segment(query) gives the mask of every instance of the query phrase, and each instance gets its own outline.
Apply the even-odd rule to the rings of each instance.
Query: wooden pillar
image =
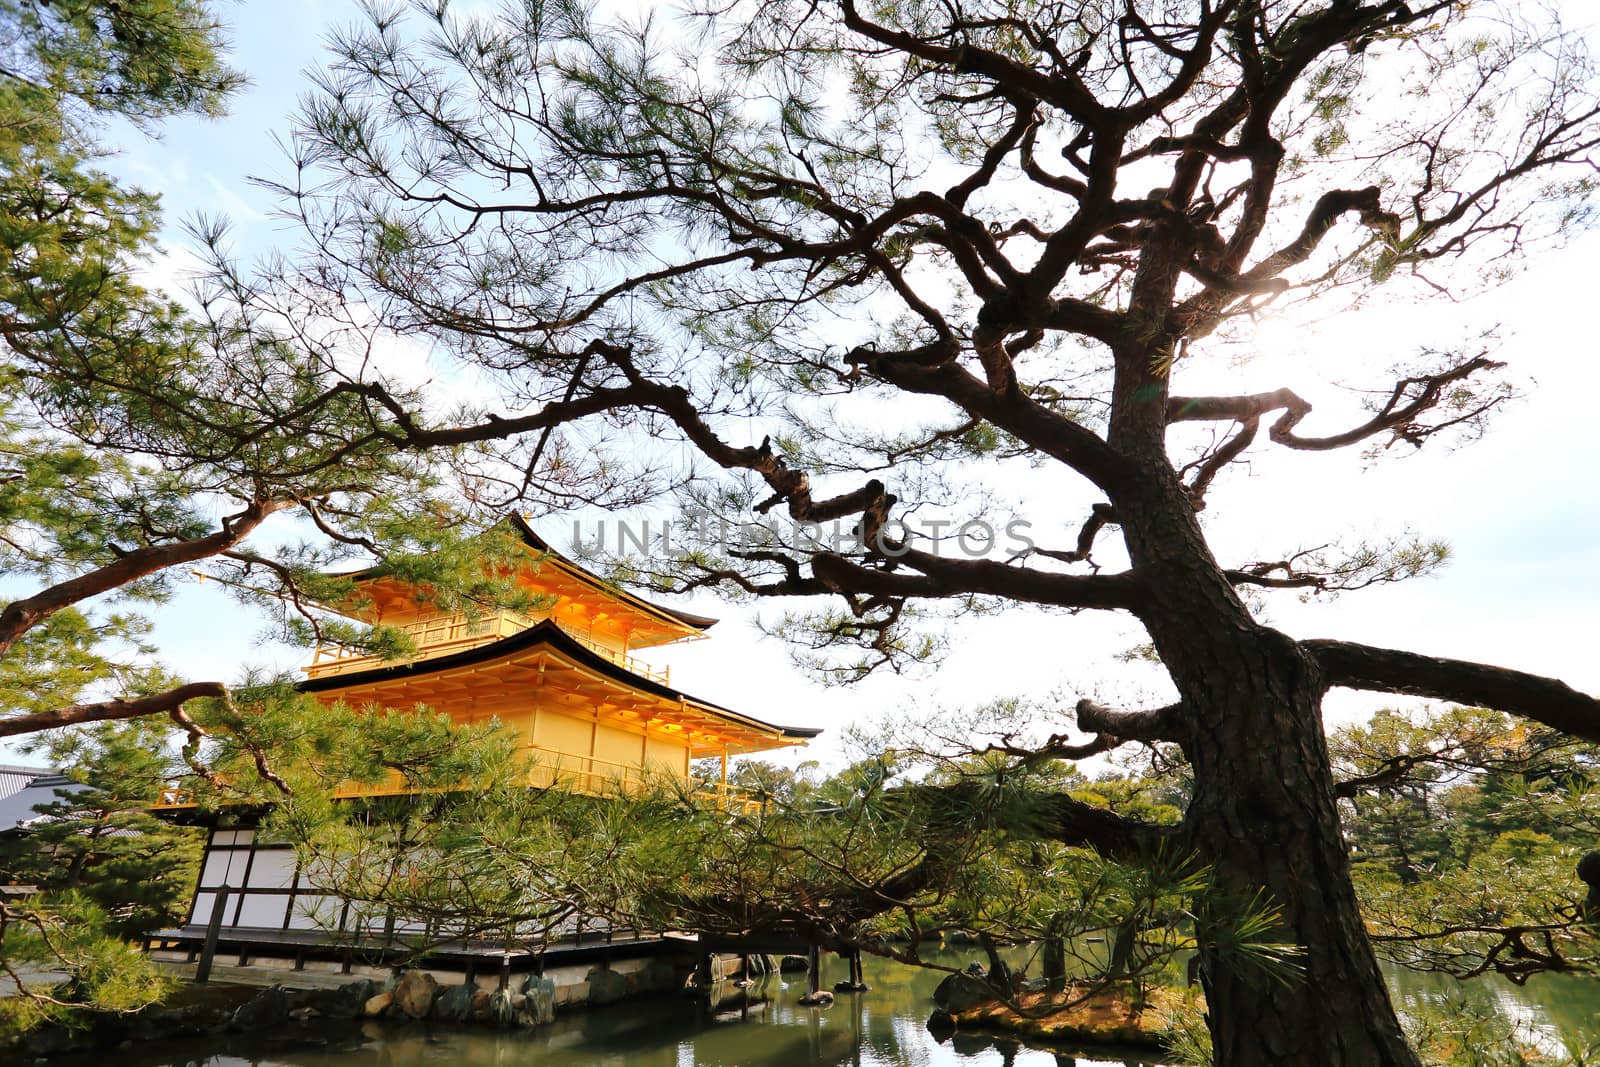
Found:
[[[816,943],[812,943],[808,950],[808,993],[813,994],[819,992],[821,979],[820,971],[821,957],[820,947]]]
[[[231,890],[225,882],[217,890],[194,980],[196,984],[205,984],[209,979],[222,925],[224,908]]]
[[[1042,970],[1048,992],[1061,993],[1066,987],[1066,953],[1064,939],[1057,937],[1045,938],[1042,953]]]
[[[861,951],[858,946],[850,949],[844,954],[848,965],[848,977],[833,987],[836,992],[846,992],[861,993],[866,992],[870,989],[865,982]]]
[[[584,781],[584,788],[591,792],[600,792],[596,777],[596,766],[599,710],[596,708],[591,711],[592,719],[591,727],[590,746],[587,762],[589,772]]]

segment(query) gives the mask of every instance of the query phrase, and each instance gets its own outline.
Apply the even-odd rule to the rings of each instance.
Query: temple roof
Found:
[[[564,568],[573,572],[590,581],[597,588],[659,614],[667,616],[697,630],[704,631],[719,622],[716,618],[702,616],[646,600],[598,577],[552,546],[537,533],[520,513],[512,512],[507,519],[529,547],[551,558]]]
[[[606,616],[612,620],[607,625],[625,634],[630,648],[651,647],[702,634],[719,620],[652,602],[598,576],[544,540],[519,513],[510,513],[504,520],[536,556],[537,570],[529,583],[566,601],[581,616],[585,613],[578,605],[589,605],[591,618]],[[376,565],[335,576],[366,584],[367,593],[376,601],[380,618],[386,604],[393,606],[416,595],[396,580],[392,581]],[[568,626],[582,628],[578,619],[562,618]],[[354,616],[373,623],[370,611]]]
[[[515,695],[504,682],[514,680],[506,672],[531,670],[550,662],[539,653],[554,653],[578,667],[617,683],[623,690],[643,694],[672,706],[662,713],[690,720],[703,720],[707,728],[735,739],[729,751],[753,751],[801,742],[821,734],[821,729],[773,724],[691,696],[659,680],[645,676],[588,646],[551,620],[545,620],[514,635],[464,651],[428,659],[309,679],[299,684],[300,691],[311,693],[371,690],[408,683],[420,686],[440,676],[470,674],[479,678],[490,664],[504,667],[485,684],[491,691]],[[419,695],[416,702],[429,703]]]

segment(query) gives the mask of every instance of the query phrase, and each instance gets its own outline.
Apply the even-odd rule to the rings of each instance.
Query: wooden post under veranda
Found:
[[[219,940],[224,911],[231,889],[225,882],[217,890],[194,980],[196,984],[205,984],[209,979],[215,954]]]

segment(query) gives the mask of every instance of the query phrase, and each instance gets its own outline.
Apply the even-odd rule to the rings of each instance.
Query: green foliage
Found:
[[[1214,1053],[1211,1034],[1205,1017],[1203,1002],[1191,989],[1180,1006],[1167,1012],[1163,1020],[1163,1028],[1166,1034],[1163,1044],[1175,1063],[1191,1067],[1213,1067]]]
[[[28,632],[0,658],[0,699],[6,709],[27,712],[47,711],[76,701],[97,686],[112,683],[134,693],[162,676],[159,670],[141,669],[117,653],[131,648],[146,652],[149,646],[142,640],[148,624],[138,617],[114,612],[93,618],[81,611],[69,609],[56,614]]]
[[[8,358],[0,373],[0,568],[8,577],[7,596],[21,596],[20,581],[54,582],[109,563],[153,537],[180,540],[210,527],[191,480],[101,448],[96,404],[69,413],[65,401],[94,388],[76,372],[90,365],[136,367],[188,359],[195,333],[170,302],[133,282],[132,269],[148,253],[156,222],[156,197],[120,186],[96,167],[98,127],[115,115],[144,127],[183,111],[216,114],[240,78],[222,62],[222,33],[205,4],[189,0],[0,0],[0,274],[0,336]],[[15,1030],[84,1010],[127,1011],[158,999],[166,988],[147,960],[123,939],[171,921],[186,903],[197,854],[192,834],[152,819],[145,811],[167,775],[164,731],[137,723],[52,739],[47,748],[83,788],[50,804],[28,833],[3,845],[5,879],[36,884],[42,892],[0,913],[0,967],[67,971],[70,977],[57,987],[30,985],[0,1003],[0,1027]],[[144,620],[119,610],[68,605],[12,636],[0,658],[0,714],[46,712],[104,693],[143,695],[172,682],[147,656]],[[162,577],[144,573],[123,584],[121,599],[159,599],[169,590]],[[99,431],[83,437],[61,432],[64,422]]]
[[[193,888],[200,843],[195,831],[155,818],[148,811],[177,782],[201,811],[226,821],[238,811],[277,805],[265,829],[300,843],[308,862],[331,842],[348,861],[372,855],[354,846],[363,827],[382,837],[406,826],[405,813],[435,834],[455,834],[426,868],[438,872],[462,869],[436,860],[441,853],[466,861],[465,839],[489,831],[481,807],[453,822],[440,818],[448,795],[517,800],[529,795],[514,760],[516,745],[493,724],[463,728],[424,708],[396,711],[322,704],[280,679],[240,685],[225,699],[192,702],[192,732],[159,719],[100,724],[38,742],[81,789],[49,804],[26,835],[0,843],[0,869],[6,880],[37,884],[41,893],[5,910],[0,969],[65,972],[71,976],[59,989],[29,985],[31,995],[6,1001],[7,1025],[22,1029],[47,1019],[71,1019],[79,1011],[127,1011],[161,999],[167,988],[128,939],[182,920]],[[335,795],[363,790],[381,795],[367,802],[335,801]],[[359,885],[344,886],[360,902]]]
[[[634,892],[642,872],[651,870],[662,843],[650,834],[659,806],[668,802],[665,791],[655,799],[586,796],[563,789],[529,788],[539,768],[510,761],[496,774],[457,792],[380,797],[342,806],[335,812],[313,814],[295,802],[279,806],[265,829],[282,833],[297,846],[303,879],[350,902],[356,920],[379,924],[388,912],[426,927],[426,934],[404,938],[420,954],[436,941],[475,938],[534,949],[580,921],[600,917],[621,925],[639,915]]]
[[[154,818],[149,811],[175,772],[168,751],[171,729],[157,722],[103,723],[36,743],[34,753],[46,753],[76,787],[57,790],[57,797],[38,806],[36,819],[0,842],[0,882],[32,886],[38,891],[0,907],[0,969],[10,976],[29,975],[21,994],[0,999],[0,1033],[25,1030],[46,1020],[71,1022],[81,1012],[127,1012],[161,1000],[169,986],[131,939],[183,920],[197,874],[202,838],[197,831]],[[58,982],[38,977],[63,974]]]
[[[1588,1067],[1600,1061],[1600,1050],[1569,1041],[1559,1050],[1551,1048],[1549,1039],[1529,1026],[1459,997],[1448,997],[1441,1002],[1406,1014],[1403,1018],[1408,1037],[1428,1067]]]
[[[648,926],[713,932],[784,931],[823,938],[831,947],[860,947],[914,964],[944,968],[923,953],[949,934],[975,938],[990,949],[999,996],[1012,994],[1005,978],[1047,968],[1043,945],[1058,945],[1060,975],[1089,990],[1114,985],[1132,990],[1176,979],[1180,960],[1201,942],[1236,967],[1257,968],[1275,980],[1294,980],[1298,963],[1292,948],[1281,944],[1280,920],[1262,900],[1237,900],[1218,887],[1209,870],[1185,856],[1157,848],[1149,854],[1114,858],[1052,840],[1051,819],[1060,818],[1060,789],[1069,787],[1075,803],[1101,806],[1107,796],[1138,797],[1146,790],[1119,777],[1088,781],[1066,764],[1047,762],[1026,766],[992,755],[953,761],[931,761],[916,752],[880,751],[833,774],[786,772],[761,764],[737,766],[730,780],[752,792],[722,805],[668,795],[624,801],[632,840],[615,850],[619,870],[628,869],[628,920]],[[994,946],[1028,945],[1026,960],[1002,965]],[[1175,819],[1176,812],[1145,799],[1134,804],[1157,819]]]
[[[347,333],[306,337],[267,327],[226,265],[202,284],[200,308],[192,312],[135,281],[156,250],[157,197],[116,183],[97,167],[101,121],[117,115],[148,129],[174,113],[217,114],[241,78],[222,61],[223,37],[208,5],[191,0],[0,0],[0,345],[0,562],[11,607],[27,605],[0,642],[0,721],[171,693],[179,684],[150,648],[143,608],[164,602],[195,567],[263,614],[279,636],[401,658],[415,650],[404,632],[333,618],[326,607],[360,611],[354,582],[327,573],[359,562],[414,585],[430,606],[475,616],[490,606],[529,607],[504,565],[517,549],[508,533],[479,536],[458,483],[446,488],[432,463],[406,447],[399,418],[375,428],[369,406],[378,394],[347,392]],[[189,835],[144,813],[169,778],[184,778],[196,801],[211,809],[293,798],[281,816],[307,835],[337,819],[332,794],[353,784],[438,791],[483,782],[505,764],[487,729],[458,731],[436,714],[323,707],[282,681],[247,677],[234,693],[205,705],[191,703],[181,724],[108,727],[51,739],[52,750],[89,789],[57,804],[32,834],[8,845],[7,876],[37,882],[46,892],[13,916],[0,960],[74,971],[67,1003],[116,1012],[161,992],[120,940],[172,921],[186,901],[194,857]],[[188,553],[231,523],[293,509],[302,522],[266,547],[243,539]],[[419,395],[397,384],[380,394],[396,410],[421,407]],[[52,1000],[29,998],[15,1024],[57,1014]],[[223,260],[224,229],[203,223],[196,233]],[[405,255],[401,233],[385,231],[385,254]]]
[[[95,168],[100,120],[114,114],[147,126],[181,111],[216,115],[240,78],[223,63],[221,30],[206,5],[192,0],[129,0],[119,3],[0,1],[0,114],[0,339],[8,358],[0,373],[0,569],[8,575],[4,596],[31,609],[0,634],[0,717],[47,713],[76,704],[158,694],[176,682],[153,656],[139,608],[169,598],[194,568],[263,613],[277,637],[402,658],[415,650],[404,633],[336,618],[326,606],[359,609],[352,582],[327,574],[359,561],[411,582],[436,608],[475,615],[489,605],[528,606],[501,566],[511,552],[509,536],[485,536],[459,481],[445,485],[434,462],[407,448],[398,411],[423,407],[419,394],[396,383],[382,392],[352,392],[344,366],[348,332],[306,336],[269,326],[225,261],[223,228],[204,223],[196,233],[224,262],[200,287],[201,306],[191,312],[134,280],[155,254],[156,198],[118,184]],[[301,518],[266,547],[258,538],[199,548],[221,529],[290,510]],[[393,405],[382,428],[370,418],[375,396]]]
[[[121,187],[91,164],[102,151],[94,138],[99,119],[116,114],[146,124],[182,112],[218,113],[240,77],[223,64],[221,31],[205,4],[191,0],[73,0],[45,3],[34,0],[5,0],[0,5],[0,35],[6,42],[0,73],[0,187],[0,320],[9,349],[43,358],[78,350],[110,350],[134,360],[142,353],[186,346],[185,326],[172,304],[134,283],[129,268],[134,259],[147,253],[156,221],[154,196]],[[83,455],[70,448],[56,466],[81,468],[72,476],[83,477]],[[16,382],[0,378],[0,412]],[[35,454],[30,458],[30,476],[53,459]],[[49,382],[32,384],[47,395]]]
[[[387,793],[407,791],[428,795],[513,781],[514,741],[493,721],[479,725],[457,725],[447,714],[419,705],[409,708],[354,707],[343,703],[325,704],[297,690],[291,678],[249,679],[223,699],[198,700],[190,705],[198,732],[183,753],[191,764],[175,775],[201,807],[222,814],[239,805],[279,804],[278,816],[308,835],[320,823],[343,817],[335,794],[357,791]]]
[[[130,1012],[158,1002],[169,992],[170,983],[140,949],[121,938],[106,934],[110,920],[98,906],[79,894],[67,893],[48,901],[0,906],[0,971],[17,984],[22,993],[0,998],[0,1039],[27,1030],[45,1021],[72,1022],[86,1012]],[[21,982],[31,963],[39,965],[45,976],[64,971],[70,976],[59,982],[40,981],[37,971]]]
[[[1573,874],[1578,856],[1595,847],[1600,821],[1600,749],[1483,709],[1453,709],[1421,716],[1381,711],[1367,724],[1339,729],[1329,739],[1336,766],[1359,788],[1347,802],[1345,829],[1352,847],[1356,884],[1380,953],[1406,966],[1464,976],[1498,972],[1518,982],[1539,971],[1593,968],[1600,963],[1600,945],[1581,920],[1578,905],[1587,888]]]
[[[17,89],[27,88],[60,101],[69,100],[91,111],[117,113],[139,120],[157,119],[181,112],[219,113],[227,94],[240,84],[241,77],[221,62],[222,30],[206,5],[190,0],[51,0],[7,0],[0,4],[0,23],[7,41],[3,77]]]
[[[174,772],[165,750],[171,727],[149,723],[99,724],[90,729],[54,737],[39,746],[78,788],[58,790],[57,798],[37,808],[38,817],[22,834],[0,842],[0,870],[8,881],[35,885],[43,895],[44,907],[58,894],[69,893],[96,905],[105,917],[109,935],[132,939],[183,919],[197,872],[200,842],[197,832],[153,817],[147,809],[158,801]]]

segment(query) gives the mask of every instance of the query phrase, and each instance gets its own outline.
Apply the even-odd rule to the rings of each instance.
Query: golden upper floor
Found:
[[[363,571],[349,576],[359,585],[363,606],[347,613],[363,622],[402,628],[417,648],[412,661],[431,659],[469,650],[518,634],[548,619],[585,646],[642,676],[666,683],[669,674],[638,661],[629,652],[699,637],[717,621],[653,603],[602,580],[555,550],[515,514],[508,521],[526,549],[526,559],[515,575],[519,586],[538,607],[523,611],[491,610],[474,614],[441,612],[430,606],[414,587],[389,576]],[[320,647],[305,672],[313,679],[368,670],[383,663],[380,657],[331,646]]]

